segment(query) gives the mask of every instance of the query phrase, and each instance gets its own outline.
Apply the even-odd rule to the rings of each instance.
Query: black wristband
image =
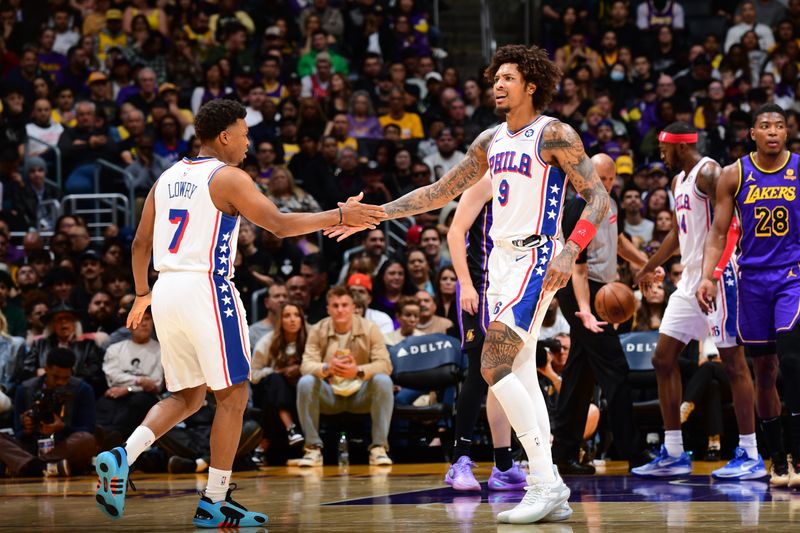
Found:
[[[341,207],[338,207],[339,215],[340,217],[339,224],[342,224],[343,218],[343,212]]]

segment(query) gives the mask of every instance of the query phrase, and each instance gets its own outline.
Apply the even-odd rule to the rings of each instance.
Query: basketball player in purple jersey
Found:
[[[490,235],[494,243],[488,264],[489,286],[487,291],[490,319],[481,356],[481,373],[505,412],[528,456],[530,468],[525,496],[514,509],[500,513],[497,518],[501,522],[524,524],[542,520],[568,500],[570,492],[553,466],[549,443],[549,425],[547,409],[538,381],[535,348],[542,320],[555,292],[565,285],[571,274],[577,256],[588,244],[608,212],[610,199],[585,151],[580,137],[570,126],[541,113],[556,91],[561,75],[559,69],[548,59],[546,51],[534,46],[508,45],[498,49],[484,74],[493,84],[497,111],[506,115],[506,122],[479,135],[469,149],[464,159],[434,184],[420,188],[384,206],[390,218],[404,217],[440,208],[474,184],[489,170],[492,180],[492,224]],[[564,197],[568,179],[587,203],[573,232],[563,246],[558,238]],[[354,229],[336,228],[327,233],[344,237]]]
[[[201,407],[208,388],[215,393],[217,408],[211,431],[211,460],[207,487],[200,499],[193,521],[195,527],[226,528],[261,526],[267,522],[267,515],[248,511],[231,499],[230,477],[248,398],[248,381],[250,373],[250,351],[244,307],[232,280],[240,215],[279,236],[302,235],[339,223],[368,228],[386,218],[381,207],[358,204],[360,196],[339,204],[340,208],[320,213],[289,214],[280,212],[255,186],[249,175],[238,168],[249,146],[245,107],[235,101],[223,99],[209,102],[200,109],[195,120],[196,132],[202,143],[198,158],[180,160],[163,173],[149,192],[132,247],[132,260],[136,297],[126,325],[131,329],[138,327],[145,309],[152,304],[152,313],[159,336],[166,386],[172,394],[155,405],[122,446],[97,455],[98,482],[95,499],[100,509],[112,518],[122,518],[130,464],[161,436]],[[151,292],[148,284],[148,272],[151,256],[159,277]]]
[[[800,156],[786,150],[787,130],[785,110],[774,104],[765,104],[755,111],[750,134],[756,145],[756,150],[723,169],[716,192],[717,201],[714,222],[706,241],[703,264],[703,279],[696,293],[697,301],[706,312],[713,311],[717,290],[715,268],[725,247],[727,230],[735,210],[741,225],[739,244],[738,335],[753,358],[756,375],[757,404],[763,430],[772,457],[771,482],[774,486],[800,487],[800,320],[800,202],[797,198],[797,180],[800,173]],[[784,450],[780,416],[782,406],[774,388],[778,367],[778,360],[784,384],[784,399],[790,419],[792,461],[788,461]]]
[[[632,470],[633,475],[660,477],[691,474],[691,458],[684,452],[680,419],[680,405],[683,391],[678,363],[679,355],[691,340],[703,341],[712,336],[730,381],[740,438],[733,460],[726,466],[713,472],[714,478],[747,480],[767,477],[767,471],[758,453],[755,430],[753,389],[752,380],[743,351],[736,338],[736,261],[728,256],[722,261],[720,287],[717,309],[710,318],[704,315],[694,296],[702,277],[703,248],[715,213],[716,191],[721,169],[718,163],[700,154],[697,148],[697,130],[686,122],[673,122],[659,134],[660,157],[672,171],[680,171],[673,181],[673,192],[676,199],[672,228],[659,249],[636,276],[644,293],[654,281],[654,270],[679,251],[684,270],[676,290],[671,296],[660,327],[658,342],[653,359],[658,383],[659,401],[665,429],[665,442],[658,457],[650,463]]]

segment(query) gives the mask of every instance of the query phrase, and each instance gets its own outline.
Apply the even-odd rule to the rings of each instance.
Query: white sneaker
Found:
[[[800,488],[800,468],[798,468],[798,463],[795,463],[793,457],[788,464],[789,475],[788,476],[788,487],[791,489]]]
[[[296,465],[302,467],[306,467],[323,466],[323,457],[320,448],[312,448],[310,447],[305,449],[305,454],[303,458],[297,460]]]
[[[387,454],[386,449],[382,446],[375,446],[370,449],[369,454],[369,464],[373,466],[391,466],[393,463]]]
[[[525,487],[526,493],[521,502],[513,509],[499,513],[497,517],[499,523],[528,524],[540,521],[557,509],[560,511],[557,516],[571,515],[571,508],[568,513],[565,509],[559,509],[569,499],[570,491],[561,478],[557,476],[554,482],[544,482],[530,475],[526,477],[529,485]]]
[[[543,522],[559,522],[568,520],[572,516],[573,512],[568,502],[566,500],[564,503],[557,507],[541,520]],[[557,480],[563,481],[559,473],[556,465],[553,465],[553,470]]]

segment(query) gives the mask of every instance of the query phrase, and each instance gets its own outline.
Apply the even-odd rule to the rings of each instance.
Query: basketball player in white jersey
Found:
[[[418,189],[384,206],[390,218],[404,217],[440,208],[475,183],[489,170],[492,180],[493,198],[491,238],[495,244],[488,261],[489,285],[487,293],[490,318],[481,358],[481,372],[506,414],[528,456],[531,471],[523,500],[513,509],[497,515],[500,522],[529,523],[540,521],[569,498],[569,491],[552,465],[546,405],[538,384],[535,360],[535,347],[542,319],[555,292],[566,284],[578,254],[589,242],[609,209],[609,197],[584,150],[580,137],[571,127],[555,119],[540,114],[555,93],[561,76],[559,69],[548,59],[546,51],[534,46],[510,45],[498,49],[485,73],[493,83],[497,112],[506,114],[506,122],[479,135],[470,147],[464,159],[434,184]],[[576,228],[563,246],[558,238],[562,206],[568,179],[587,202]],[[344,236],[353,231],[342,228],[327,233]]]
[[[655,280],[654,270],[679,251],[684,269],[676,290],[670,297],[659,331],[659,338],[653,359],[657,377],[660,406],[665,427],[665,442],[658,456],[652,462],[632,470],[632,474],[648,477],[665,477],[690,474],[692,466],[690,456],[684,452],[680,419],[680,405],[682,397],[681,377],[677,359],[687,344],[693,340],[703,341],[712,336],[729,377],[740,436],[734,458],[724,467],[713,472],[712,477],[723,479],[757,479],[769,475],[757,450],[754,411],[754,389],[742,347],[738,345],[736,335],[736,299],[737,269],[735,259],[731,257],[735,241],[729,237],[727,253],[718,267],[718,291],[715,312],[707,316],[701,309],[694,295],[701,281],[704,246],[711,225],[721,167],[718,163],[700,154],[697,149],[697,130],[686,122],[675,122],[666,127],[659,135],[661,158],[670,169],[682,171],[672,180],[675,206],[673,227],[658,250],[636,277],[644,293]]]
[[[98,487],[95,501],[110,518],[122,517],[129,467],[146,448],[179,422],[196,412],[202,405],[208,387],[214,392],[218,404],[211,432],[211,460],[207,487],[200,499],[193,521],[195,526],[208,528],[262,526],[268,516],[247,510],[231,499],[230,477],[248,396],[247,383],[250,371],[250,352],[247,320],[238,291],[231,281],[241,216],[279,236],[301,235],[340,223],[369,228],[386,217],[381,207],[358,204],[360,196],[339,204],[340,208],[320,213],[289,214],[280,212],[255,186],[249,175],[237,167],[244,158],[249,145],[244,106],[232,100],[215,100],[202,106],[195,119],[195,129],[202,143],[198,158],[181,160],[164,172],[149,192],[132,247],[132,260],[136,297],[126,325],[131,329],[138,327],[145,309],[150,305],[160,341],[166,386],[171,395],[154,406],[124,445],[97,456]],[[151,255],[159,277],[151,292],[147,276]]]

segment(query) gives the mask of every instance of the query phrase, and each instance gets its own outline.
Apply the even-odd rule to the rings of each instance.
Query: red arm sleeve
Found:
[[[738,220],[734,217],[731,222],[728,232],[726,246],[720,259],[720,260],[715,269],[714,274],[715,279],[719,279],[724,271],[726,266],[736,247],[739,236],[739,225]]]

